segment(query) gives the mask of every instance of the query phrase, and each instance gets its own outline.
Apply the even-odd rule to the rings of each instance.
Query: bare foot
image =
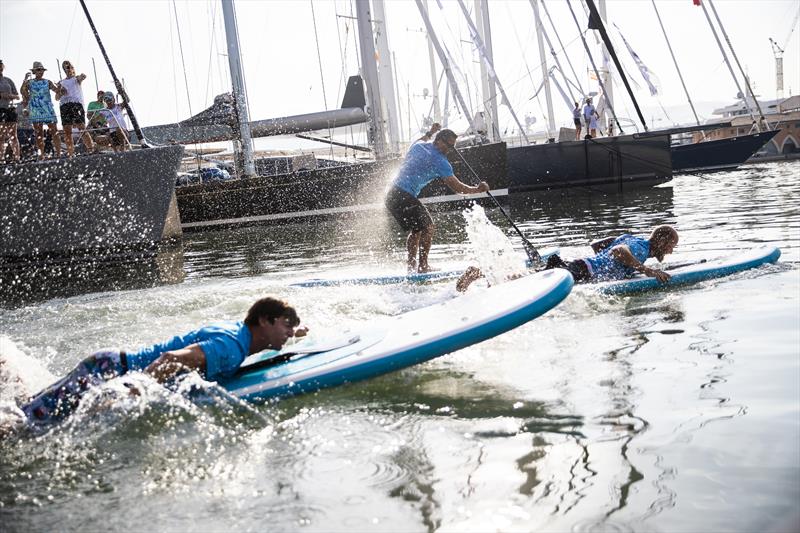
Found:
[[[462,292],[466,291],[470,284],[480,278],[484,276],[481,271],[478,267],[470,266],[462,275],[457,282],[456,287],[457,291]]]
[[[437,271],[438,269],[431,268],[430,265],[426,264],[421,264],[419,267],[418,272],[421,273],[425,273]]]

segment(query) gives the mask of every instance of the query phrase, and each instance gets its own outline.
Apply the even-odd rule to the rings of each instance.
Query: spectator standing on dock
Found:
[[[590,97],[586,99],[586,103],[583,110],[584,119],[587,125],[587,138],[595,138],[597,135],[597,120],[599,116],[595,108],[592,103],[592,98]]]
[[[578,102],[575,102],[573,112],[573,120],[576,131],[575,141],[579,141],[581,138],[581,132],[582,128],[581,117],[581,110]]]
[[[61,63],[66,76],[57,84],[59,91],[60,111],[62,126],[64,131],[68,157],[74,157],[73,127],[80,131],[80,135],[86,148],[90,152],[94,150],[94,145],[91,137],[85,130],[85,116],[83,92],[81,84],[86,78],[85,74],[76,75],[74,67],[70,61],[66,60]]]
[[[60,157],[61,149],[57,126],[57,119],[50,94],[50,90],[59,95],[60,90],[53,82],[42,77],[46,70],[41,62],[35,61],[31,69],[34,76],[33,80],[28,73],[20,90],[23,98],[23,102],[36,135],[36,143],[39,150],[38,160],[45,159],[44,125],[48,126],[48,133],[52,140],[56,157]]]
[[[482,181],[478,186],[472,187],[461,182],[455,175],[452,167],[446,156],[455,146],[457,136],[452,130],[444,129],[437,133],[432,143],[417,141],[410,148],[385,198],[386,207],[402,228],[409,233],[407,239],[407,260],[409,272],[427,272],[431,270],[427,260],[435,227],[428,211],[418,198],[419,194],[427,184],[436,179],[443,179],[444,183],[457,194],[474,194],[489,191],[488,183]],[[417,252],[419,259],[417,263]]]
[[[124,108],[115,102],[114,95],[110,92],[106,92],[104,96],[104,102],[107,108],[102,111],[108,125],[110,139],[112,148],[116,151],[125,151],[129,143],[124,112]]]
[[[14,83],[10,78],[3,76],[4,66],[3,62],[0,58],[0,162],[5,161],[6,146],[10,143],[14,162],[19,162],[20,158],[20,148],[17,135],[17,126],[18,116],[13,101],[19,98],[19,94]]]

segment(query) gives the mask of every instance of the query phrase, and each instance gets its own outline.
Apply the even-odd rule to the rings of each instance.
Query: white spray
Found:
[[[505,233],[489,221],[483,208],[476,204],[464,210],[463,214],[466,220],[466,229],[471,247],[473,259],[482,271],[490,285],[497,284],[525,273],[525,257],[514,249],[511,242]]]

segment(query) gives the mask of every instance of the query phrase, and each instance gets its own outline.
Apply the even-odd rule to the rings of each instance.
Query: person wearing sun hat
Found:
[[[41,62],[35,60],[31,69],[34,77],[30,79],[30,74],[26,74],[21,90],[24,105],[28,112],[28,117],[33,126],[36,136],[36,143],[39,150],[38,160],[43,160],[45,156],[45,149],[43,127],[47,125],[49,134],[52,139],[56,157],[60,157],[61,153],[60,140],[57,128],[57,119],[50,94],[50,90],[59,95],[59,88],[51,81],[43,77],[46,70]]]

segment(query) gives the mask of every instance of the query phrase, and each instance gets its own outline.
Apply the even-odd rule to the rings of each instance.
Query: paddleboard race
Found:
[[[0,8],[0,533],[51,531],[192,531],[389,532],[800,531],[800,95],[800,7],[794,2],[622,2],[613,0],[436,2],[367,0],[135,2],[4,0]]]

